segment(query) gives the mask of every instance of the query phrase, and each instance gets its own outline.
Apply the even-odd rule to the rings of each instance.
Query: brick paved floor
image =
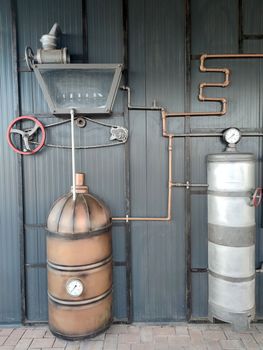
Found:
[[[8,328],[0,328],[0,350],[36,350],[40,349],[47,350],[134,350],[161,350],[194,349],[198,350],[205,349],[263,349],[263,324],[252,324],[251,330],[245,333],[236,333],[231,331],[231,326],[224,324],[217,325],[207,324],[188,324],[181,323],[174,325],[167,325],[163,326],[146,324],[122,325],[114,325],[105,333],[91,340],[87,340],[79,342],[64,341],[56,338],[51,334],[47,327],[30,327]]]

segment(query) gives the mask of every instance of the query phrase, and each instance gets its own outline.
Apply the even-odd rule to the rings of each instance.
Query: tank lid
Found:
[[[59,198],[53,205],[50,211],[47,221],[47,231],[64,236],[71,235],[85,234],[89,233],[90,234],[102,231],[111,226],[111,215],[109,210],[101,200],[88,193],[88,188],[85,184],[85,175],[82,173],[76,173],[76,199],[73,201],[73,193],[70,192]]]
[[[236,162],[251,161],[255,161],[255,155],[252,153],[248,153],[230,152],[221,152],[223,153],[211,154],[207,155],[207,161],[210,162]]]

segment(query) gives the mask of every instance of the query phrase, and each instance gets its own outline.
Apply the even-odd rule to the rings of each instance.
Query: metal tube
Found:
[[[127,222],[132,221],[169,221],[171,220],[172,202],[172,150],[173,152],[172,145],[172,137],[169,137],[168,148],[168,186],[167,207],[167,216],[165,217],[130,217],[127,215],[124,217],[113,217],[112,220],[115,221],[123,221]]]
[[[75,168],[75,147],[74,130],[74,119],[75,113],[74,109],[72,109],[70,110],[71,118],[71,140],[72,158],[72,186],[73,198],[74,202],[76,198],[76,189]]]
[[[144,106],[132,106],[131,103],[131,94],[130,87],[126,86],[122,86],[121,89],[127,91],[127,101],[128,109],[131,110],[143,110],[156,111],[160,111],[164,109],[163,107],[159,106],[155,106],[155,105],[150,107]]]
[[[173,134],[167,132],[167,118],[172,117],[217,116],[222,116],[226,114],[227,110],[227,100],[224,98],[213,97],[215,98],[208,97],[204,95],[204,89],[207,87],[221,87],[223,88],[228,86],[230,82],[230,70],[227,68],[209,68],[205,67],[205,60],[210,59],[253,58],[263,58],[263,54],[218,54],[210,55],[204,54],[200,56],[200,72],[209,72],[224,73],[224,82],[212,83],[201,82],[199,86],[199,93],[198,97],[200,101],[207,102],[217,102],[221,104],[221,111],[199,112],[166,112],[164,108],[160,106],[131,106],[131,94],[129,86],[123,86],[122,89],[127,91],[127,99],[128,109],[132,110],[159,111],[161,112],[162,120],[162,137],[169,137],[168,148],[168,188],[167,211],[167,217],[129,217],[127,214],[126,217],[117,217],[111,219],[114,221],[171,221],[172,193],[172,187],[186,187],[187,189],[190,187],[207,187],[207,184],[173,183],[172,180],[172,139],[178,137],[221,137],[224,133],[183,133]],[[263,133],[257,132],[244,132],[241,136],[263,136]]]

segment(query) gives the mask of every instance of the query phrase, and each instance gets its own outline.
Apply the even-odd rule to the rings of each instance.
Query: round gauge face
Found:
[[[78,297],[83,293],[84,287],[82,282],[78,279],[71,279],[67,281],[66,288],[68,294],[73,297]]]
[[[224,140],[228,143],[235,144],[239,142],[241,137],[241,133],[239,129],[235,128],[230,128],[226,130],[223,135]]]

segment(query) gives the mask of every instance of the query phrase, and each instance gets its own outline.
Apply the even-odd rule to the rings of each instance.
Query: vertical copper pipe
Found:
[[[173,152],[172,145],[172,140],[173,136],[169,136],[168,145],[168,175],[167,186],[168,190],[167,203],[167,216],[165,217],[128,217],[130,216],[122,217],[113,217],[112,220],[115,221],[127,221],[125,222],[132,221],[169,221],[171,220],[172,204],[172,183],[173,185],[172,176],[172,156]]]
[[[198,97],[200,101],[207,102],[216,102],[221,104],[221,111],[201,112],[167,112],[161,107],[152,107],[132,106],[130,96],[130,87],[123,87],[124,90],[127,90],[128,96],[128,109],[143,110],[160,110],[162,119],[162,136],[168,138],[168,188],[167,211],[167,217],[128,217],[130,216],[112,218],[113,221],[171,221],[172,203],[172,187],[175,186],[172,180],[172,139],[178,135],[167,132],[167,117],[184,117],[188,116],[192,117],[199,116],[224,116],[227,112],[227,101],[225,98],[213,97],[208,97],[204,95],[204,88],[217,87],[226,88],[230,83],[230,70],[227,68],[209,68],[205,67],[205,61],[208,59],[222,59],[245,58],[263,58],[263,54],[218,54],[212,55],[204,54],[200,56],[200,71],[205,72],[224,73],[224,78],[223,82],[210,83],[202,82],[199,85],[199,93]]]

